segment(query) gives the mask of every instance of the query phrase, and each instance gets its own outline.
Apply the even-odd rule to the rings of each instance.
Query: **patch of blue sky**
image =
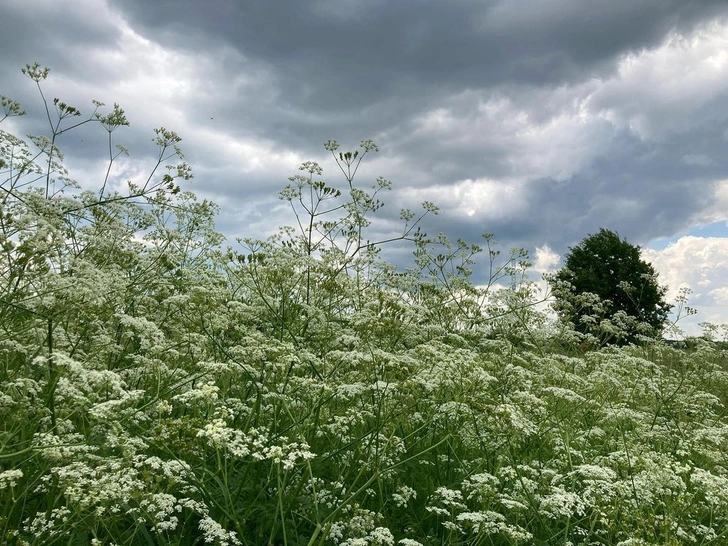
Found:
[[[693,227],[688,230],[680,232],[674,236],[654,239],[643,247],[656,250],[662,250],[674,243],[681,238],[687,236],[701,237],[705,238],[714,237],[719,237],[724,238],[728,237],[728,222],[721,221],[705,225],[697,226]]]

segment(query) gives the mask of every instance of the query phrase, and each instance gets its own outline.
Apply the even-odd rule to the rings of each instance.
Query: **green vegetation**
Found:
[[[220,248],[224,239],[214,228],[215,207],[177,185],[191,176],[173,132],[161,128],[154,134],[159,153],[148,177],[119,190],[108,176],[95,190],[81,190],[65,172],[58,143],[66,131],[81,123],[98,123],[113,150],[115,129],[128,124],[120,107],[85,118],[75,108],[54,100],[48,107],[49,136],[24,140],[0,131],[0,542],[11,544],[91,544],[480,545],[573,545],[725,544],[728,539],[728,377],[725,352],[703,339],[682,350],[654,341],[579,353],[584,333],[550,320],[536,308],[525,252],[517,250],[502,258],[490,234],[481,246],[422,233],[420,220],[438,209],[426,202],[421,212],[401,211],[402,231],[390,240],[374,241],[369,227],[391,183],[381,178],[365,189],[355,183],[356,168],[377,145],[365,140],[359,152],[340,153],[334,140],[324,145],[346,178],[340,187],[323,181],[321,166],[308,161],[279,196],[291,205],[295,224],[264,241],[242,240],[237,248]],[[413,245],[412,267],[402,271],[380,259],[380,248],[388,243]],[[493,274],[487,286],[478,288],[469,281],[476,257],[484,255]],[[32,65],[25,72],[40,86],[48,72]],[[23,113],[19,104],[3,97],[6,117]]]
[[[662,333],[671,307],[665,300],[667,288],[659,285],[654,267],[640,258],[640,248],[620,238],[617,233],[603,228],[597,234],[589,235],[567,254],[565,266],[550,279],[556,301],[554,307],[562,318],[573,325],[578,332],[594,338],[603,345],[609,343],[622,345],[637,341],[640,336],[656,337]]]

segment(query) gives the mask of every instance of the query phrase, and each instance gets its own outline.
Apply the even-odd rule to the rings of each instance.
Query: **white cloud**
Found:
[[[84,62],[82,74],[53,73],[44,84],[48,96],[58,96],[87,112],[90,98],[108,102],[101,112],[108,112],[112,102],[119,102],[132,126],[114,133],[114,141],[133,148],[133,143],[140,143],[131,153],[131,158],[119,157],[112,170],[113,189],[123,187],[127,179],[138,182],[148,174],[149,160],[158,152],[151,140],[153,128],[163,126],[176,132],[183,140],[180,146],[187,155],[194,155],[193,169],[197,177],[203,176],[209,185],[195,188],[204,197],[226,190],[216,196],[218,200],[234,198],[242,187],[259,189],[260,178],[279,180],[281,188],[289,176],[305,158],[300,153],[264,138],[234,123],[241,112],[230,112],[230,116],[219,116],[217,111],[223,103],[238,109],[253,108],[274,100],[270,75],[263,68],[250,64],[241,53],[225,47],[196,51],[171,49],[139,34],[117,13],[107,8],[97,10],[96,16],[119,29],[119,39],[106,47],[83,51]],[[108,162],[104,159],[92,162],[68,159],[82,185],[98,189],[97,181],[102,180]],[[95,133],[103,158],[104,140]],[[255,107],[245,103],[248,97],[255,97]],[[270,196],[274,199],[279,186],[270,189]],[[238,188],[230,188],[230,179],[239,184]],[[221,187],[227,181],[228,188]]]
[[[406,189],[401,192],[405,200],[409,202],[426,200],[434,202],[443,210],[461,217],[476,217],[494,220],[512,218],[524,212],[526,205],[526,192],[523,184],[516,182],[502,182],[486,179],[475,180],[467,179],[446,185],[436,185],[423,189]]]
[[[695,335],[701,331],[696,325],[704,321],[719,324],[728,323],[728,288],[728,238],[684,236],[663,250],[642,249],[643,258],[652,263],[659,273],[660,282],[669,287],[667,297],[669,301],[676,297],[681,286],[689,288],[694,292],[690,298],[690,305],[698,309],[699,314],[685,321],[685,330]]]
[[[536,248],[535,259],[533,263],[533,270],[539,273],[549,273],[555,271],[561,259],[561,256],[555,252],[547,245],[543,245],[543,246]]]
[[[510,169],[509,178],[524,181],[542,178],[564,181],[590,167],[597,158],[610,157],[616,152],[612,148],[618,130],[628,129],[644,140],[661,140],[670,133],[679,133],[715,120],[715,103],[725,102],[724,115],[728,116],[728,24],[713,22],[688,35],[673,33],[658,47],[624,55],[614,76],[603,79],[593,78],[574,85],[538,89],[517,87],[500,90],[472,89],[451,96],[417,118],[412,138],[427,141],[436,141],[442,150],[490,152],[503,158]],[[680,161],[689,166],[711,166],[714,160],[699,151],[683,155]]]
[[[728,306],[728,286],[724,286],[710,291],[709,295],[713,297],[718,304]]]
[[[233,170],[240,174],[263,173],[271,174],[275,173],[279,176],[281,181],[285,181],[290,174],[294,170],[306,160],[301,154],[285,149],[278,151],[274,142],[248,137],[242,137],[231,135],[223,131],[219,131],[208,128],[197,129],[194,138],[197,142],[197,150],[203,152],[211,157],[216,156],[218,161],[228,170]]]
[[[588,108],[593,114],[602,116],[619,128],[627,128],[645,140],[661,140],[667,134],[687,131],[709,119],[715,113],[704,108],[709,102],[719,100],[724,102],[728,88],[728,24],[715,22],[704,26],[688,37],[673,32],[658,48],[629,54],[621,60],[617,76],[607,80],[589,97]]]
[[[475,151],[495,151],[505,157],[512,178],[524,180],[550,177],[558,181],[566,180],[590,164],[595,157],[605,152],[611,141],[607,123],[600,117],[589,117],[585,107],[584,99],[596,84],[591,81],[576,87],[564,86],[535,93],[530,90],[514,91],[508,95],[486,91],[467,91],[451,98],[444,103],[420,116],[416,121],[415,137],[437,141],[443,149]]]
[[[716,182],[714,187],[713,198],[711,201],[711,206],[697,215],[695,219],[696,223],[705,225],[720,222],[728,222],[728,179],[724,179]]]

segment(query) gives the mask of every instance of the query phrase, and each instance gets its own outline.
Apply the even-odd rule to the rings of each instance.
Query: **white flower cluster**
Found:
[[[585,503],[579,495],[561,488],[556,488],[551,492],[541,497],[540,501],[539,510],[548,517],[556,519],[583,516],[585,513]]]
[[[464,532],[471,532],[478,536],[484,536],[501,535],[516,543],[528,541],[533,538],[531,533],[515,525],[508,524],[505,516],[499,513],[491,511],[480,511],[476,512],[462,512],[456,516],[456,520],[459,524],[458,529]]]
[[[198,525],[204,536],[205,543],[214,543],[220,546],[236,546],[242,544],[234,532],[225,530],[221,525],[209,516],[205,516],[200,521]]]
[[[182,406],[206,405],[217,401],[218,399],[219,387],[212,383],[205,383],[199,387],[193,388],[172,397],[172,401]]]
[[[148,514],[152,523],[151,530],[157,532],[175,531],[179,523],[179,518],[174,514],[182,511],[182,505],[178,503],[177,498],[173,495],[165,493],[155,493],[140,501],[139,506],[143,514]]]
[[[209,446],[219,449],[223,449],[233,457],[242,458],[249,457],[258,461],[269,460],[280,465],[285,470],[291,470],[299,461],[311,459],[315,457],[306,443],[291,442],[285,437],[276,438],[277,444],[273,444],[266,433],[258,429],[252,428],[246,432],[229,427],[223,418],[217,418],[197,432],[197,437],[204,439]]]
[[[415,489],[405,485],[401,485],[396,492],[392,494],[392,498],[394,502],[397,507],[407,507],[409,502],[417,497],[417,493]]]
[[[333,522],[329,530],[328,539],[333,541],[338,546],[394,546],[395,542],[394,536],[388,528],[376,525],[378,521],[382,518],[381,514],[364,509],[357,505],[351,507],[345,507],[343,511],[346,519]]]
[[[26,519],[23,529],[26,532],[39,539],[50,539],[62,536],[63,532],[63,524],[67,522],[72,512],[66,507],[59,507],[51,510],[50,513],[40,512]]]
[[[23,477],[23,473],[21,469],[12,469],[0,472],[0,489],[11,488],[15,487],[17,484],[19,479]]]
[[[468,507],[463,502],[464,499],[461,491],[450,489],[446,487],[438,487],[429,500],[427,511],[442,517],[448,517],[454,512],[464,510]]]

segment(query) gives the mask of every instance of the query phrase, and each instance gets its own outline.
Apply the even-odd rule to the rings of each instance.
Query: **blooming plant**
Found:
[[[153,138],[160,151],[146,178],[121,186],[110,165],[124,159],[112,151],[106,176],[96,187],[75,183],[64,169],[61,148],[66,132],[97,123],[113,151],[117,129],[128,124],[119,105],[105,115],[99,102],[88,119],[62,101],[45,102],[41,87],[49,71],[32,64],[25,69],[47,106],[50,136],[23,138],[0,132],[0,543],[32,545],[62,544],[377,545],[571,545],[725,544],[728,540],[728,374],[723,347],[707,338],[680,348],[656,340],[589,351],[571,350],[582,338],[536,311],[526,254],[517,250],[501,260],[489,234],[482,246],[425,235],[419,227],[437,208],[424,202],[422,212],[401,211],[402,229],[390,237],[375,238],[377,216],[391,183],[382,179],[363,189],[355,178],[361,161],[378,148],[364,140],[358,152],[339,152],[335,141],[324,144],[344,176],[342,185],[322,181],[323,167],[307,162],[279,196],[291,206],[294,225],[263,241],[245,240],[236,248],[224,248],[214,225],[216,206],[181,188],[191,176],[173,132],[159,128]],[[386,263],[380,251],[386,244],[411,245],[415,256],[409,269]],[[475,267],[493,267],[490,284],[475,287],[469,278]],[[3,97],[4,118],[24,114],[19,104]]]

